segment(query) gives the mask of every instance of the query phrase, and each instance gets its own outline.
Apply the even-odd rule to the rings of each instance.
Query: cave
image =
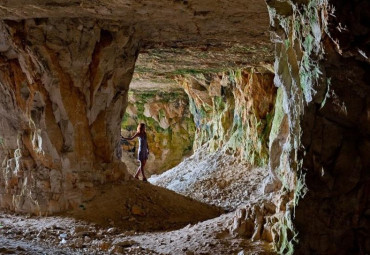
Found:
[[[370,254],[370,150],[369,25],[369,2],[364,0],[291,0],[216,1],[202,0],[117,1],[51,0],[14,0],[0,2],[0,253],[9,254],[343,254]],[[120,135],[131,134],[141,120],[147,124],[151,151],[147,170],[151,178],[145,183],[132,177],[135,166],[128,158],[135,150],[132,145],[122,144]]]

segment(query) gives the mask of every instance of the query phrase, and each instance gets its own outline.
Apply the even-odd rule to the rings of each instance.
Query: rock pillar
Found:
[[[85,200],[91,199],[95,195],[96,185],[127,178],[125,166],[119,159],[118,143],[120,132],[120,124],[127,102],[127,93],[138,52],[138,43],[134,39],[130,28],[122,27],[119,22],[108,22],[86,19],[31,19],[20,22],[2,21],[0,25],[0,208],[21,212],[40,213],[53,213],[76,207]]]

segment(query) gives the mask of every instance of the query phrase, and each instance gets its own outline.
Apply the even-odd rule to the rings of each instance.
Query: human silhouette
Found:
[[[149,149],[147,141],[146,127],[144,123],[140,123],[137,128],[137,131],[135,135],[131,137],[127,138],[122,137],[124,138],[122,139],[128,140],[132,140],[136,138],[136,136],[139,140],[138,157],[139,162],[140,160],[140,165],[134,177],[139,180],[139,174],[141,173],[143,177],[143,181],[147,182],[147,178],[145,177],[144,168],[148,158],[149,153]]]

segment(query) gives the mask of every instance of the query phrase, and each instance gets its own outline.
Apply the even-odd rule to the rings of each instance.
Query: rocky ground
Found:
[[[200,148],[197,152],[172,169],[160,175],[154,175],[148,180],[153,184],[161,186],[197,200],[223,208],[229,212],[252,201],[256,201],[264,197],[262,185],[268,174],[268,170],[263,168],[251,168],[247,163],[240,162],[239,158],[233,155],[229,155],[222,150],[219,150],[210,155],[205,148]]]
[[[270,244],[260,241],[254,242],[241,238],[235,237],[230,230],[235,215],[234,210],[243,205],[245,201],[256,200],[262,196],[260,187],[265,177],[264,169],[251,169],[237,161],[233,156],[222,156],[221,151],[208,156],[199,149],[193,156],[187,159],[178,166],[161,175],[150,178],[150,182],[169,188],[192,198],[185,197],[167,189],[139,181],[130,181],[116,185],[103,187],[96,198],[89,202],[80,205],[78,209],[67,214],[48,217],[39,217],[27,215],[5,214],[0,215],[0,254],[188,254],[273,254]],[[231,211],[225,214],[221,208]]]
[[[262,242],[251,242],[247,240],[230,236],[227,225],[233,214],[229,213],[216,218],[193,225],[190,224],[178,230],[161,232],[146,232],[124,231],[114,227],[103,227],[70,218],[60,217],[29,217],[6,214],[1,215],[0,254],[189,254],[273,254],[267,244]]]

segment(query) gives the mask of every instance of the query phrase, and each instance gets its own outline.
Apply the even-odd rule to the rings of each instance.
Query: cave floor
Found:
[[[236,209],[246,203],[263,198],[260,187],[267,174],[264,169],[249,169],[235,161],[232,156],[228,157],[221,153],[210,155],[196,153],[177,167],[159,176],[155,176],[149,180],[159,186],[135,180],[101,187],[94,199],[79,206],[76,210],[62,215],[43,217],[6,213],[0,215],[0,254],[188,254],[275,254],[272,250],[271,244],[261,241],[254,242],[231,235],[229,229],[233,222]],[[240,167],[245,170],[241,174]]]
[[[23,216],[11,214],[5,214],[1,216],[0,254],[274,254],[268,244],[263,242],[250,242],[244,239],[231,237],[224,227],[225,222],[231,220],[233,213],[227,213],[216,218],[185,227],[175,231],[147,232],[123,231],[114,227],[104,227],[70,218],[62,217],[41,217]]]

